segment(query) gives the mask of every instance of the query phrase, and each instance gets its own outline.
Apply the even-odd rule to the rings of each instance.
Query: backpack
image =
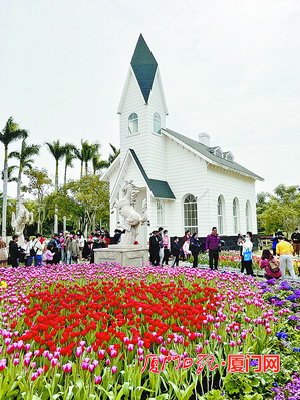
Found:
[[[280,269],[278,263],[278,261],[277,260],[273,258],[273,259],[270,260],[269,263],[270,268],[273,273],[274,271],[274,273],[279,271]]]
[[[35,257],[37,253],[35,249],[34,248],[34,247],[37,242],[35,242],[33,246],[30,250],[30,255],[31,257]]]

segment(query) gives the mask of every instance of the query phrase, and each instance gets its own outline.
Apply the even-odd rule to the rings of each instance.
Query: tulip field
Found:
[[[0,274],[0,399],[17,400],[75,399],[142,400],[236,399],[255,400],[276,399],[300,399],[300,378],[298,374],[300,350],[300,290],[296,283],[257,280],[239,274],[182,267],[124,267],[109,264],[95,265],[78,264],[25,268],[1,268]]]

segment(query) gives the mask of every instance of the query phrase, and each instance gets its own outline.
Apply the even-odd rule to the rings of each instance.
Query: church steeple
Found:
[[[133,70],[141,91],[143,95],[145,102],[148,103],[149,94],[152,89],[153,84],[158,65],[157,62],[152,53],[149,49],[142,35],[140,33],[131,61],[131,66]]]

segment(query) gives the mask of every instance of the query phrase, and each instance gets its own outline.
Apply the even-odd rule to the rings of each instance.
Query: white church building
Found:
[[[141,226],[138,240],[140,244],[146,244],[150,232],[161,226],[168,230],[171,236],[183,236],[185,231],[198,232],[199,236],[205,236],[210,233],[213,226],[217,227],[220,235],[231,236],[250,231],[257,234],[255,181],[264,179],[234,161],[233,154],[229,151],[223,151],[219,146],[211,148],[209,134],[200,134],[197,141],[166,127],[168,111],[160,73],[157,62],[141,34],[133,54],[118,109],[120,120],[120,154],[102,176],[102,180],[109,182],[111,205],[115,198],[121,199],[124,181],[132,179],[139,190],[135,209],[140,212],[143,198],[147,198],[148,218],[148,225]],[[120,218],[116,212],[111,214],[110,229],[112,234]]]

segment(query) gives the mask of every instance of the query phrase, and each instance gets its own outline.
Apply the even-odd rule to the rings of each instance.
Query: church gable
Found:
[[[117,113],[120,114],[129,110],[135,110],[139,109],[144,106],[144,100],[138,84],[131,67],[128,72],[123,90],[119,104]]]

